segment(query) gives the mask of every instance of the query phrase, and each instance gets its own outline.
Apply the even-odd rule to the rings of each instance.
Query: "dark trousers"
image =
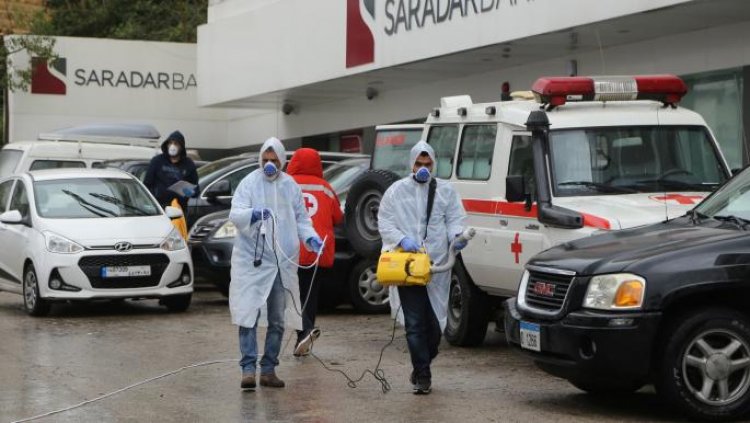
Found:
[[[438,354],[438,349],[441,338],[441,332],[439,323],[432,309],[426,288],[422,286],[406,286],[397,288],[404,316],[407,342],[413,367],[413,376],[431,378],[430,363]]]
[[[298,274],[300,293],[300,307],[306,306],[302,314],[303,326],[303,331],[297,331],[298,342],[310,333],[314,327],[315,323],[318,306],[318,294],[320,285],[325,278],[325,270],[320,267],[315,275],[315,281],[312,280],[314,269],[299,269]],[[305,301],[308,297],[309,292],[309,298],[305,306]]]

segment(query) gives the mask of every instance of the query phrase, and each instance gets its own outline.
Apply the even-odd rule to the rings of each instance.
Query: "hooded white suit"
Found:
[[[380,205],[378,216],[378,224],[383,243],[383,252],[395,249],[404,238],[408,237],[424,245],[433,263],[444,263],[447,259],[449,243],[457,235],[463,233],[466,214],[459,196],[449,182],[438,179],[436,191],[426,239],[425,232],[427,200],[429,183],[419,183],[410,175],[394,183],[385,193]],[[451,272],[432,274],[432,280],[426,287],[431,306],[443,331],[447,322],[447,314]],[[426,152],[434,162],[433,169],[437,168],[433,147],[421,140],[411,149],[409,162],[411,167],[422,152]],[[401,308],[397,288],[390,287],[390,302],[392,314]],[[399,323],[404,324],[403,312],[399,311],[398,315]]]
[[[286,298],[285,322],[287,326],[301,331],[302,327],[297,270],[300,243],[317,236],[303,202],[301,190],[291,177],[281,171],[274,180],[269,180],[260,168],[243,178],[233,197],[229,218],[237,227],[238,233],[233,250],[229,302],[233,324],[248,328],[255,326],[259,311],[262,311],[260,324],[266,325],[266,303],[277,274],[280,269]],[[270,138],[262,146],[260,155],[270,148],[277,154],[283,168],[286,159],[285,149],[277,138]],[[275,216],[275,225],[272,219],[262,220],[251,223],[253,209],[269,208]],[[265,240],[260,234],[261,223],[265,225],[266,233]],[[259,267],[253,266],[256,259],[262,260]]]

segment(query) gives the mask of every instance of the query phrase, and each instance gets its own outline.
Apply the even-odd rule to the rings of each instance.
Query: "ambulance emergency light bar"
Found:
[[[618,101],[651,100],[660,101],[666,106],[675,106],[687,92],[687,86],[680,78],[674,75],[648,75],[631,77],[621,76],[597,77],[541,77],[533,84],[532,89],[537,102],[542,103],[549,110],[570,101]]]

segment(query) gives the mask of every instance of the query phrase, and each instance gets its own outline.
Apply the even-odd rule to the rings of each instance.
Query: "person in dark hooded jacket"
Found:
[[[297,182],[303,194],[305,204],[308,214],[312,220],[315,231],[322,237],[326,239],[315,280],[312,279],[316,269],[308,269],[300,268],[298,272],[301,301],[307,301],[303,314],[303,330],[297,332],[298,338],[294,353],[295,357],[309,355],[313,343],[320,334],[320,330],[314,327],[316,316],[320,282],[331,274],[323,270],[332,267],[334,263],[335,247],[334,226],[342,222],[343,216],[338,198],[332,187],[323,178],[321,159],[317,151],[310,148],[300,148],[294,152],[286,172]],[[304,248],[300,248],[299,264],[303,266],[310,266],[315,262],[317,255]]]
[[[151,161],[143,183],[156,198],[162,207],[169,206],[174,199],[178,200],[182,208],[186,212],[189,198],[195,196],[198,190],[198,175],[194,162],[187,156],[184,137],[182,133],[174,130],[161,145],[162,154],[155,156]],[[180,193],[174,192],[168,188],[179,181],[185,181],[196,186],[194,189],[186,188]]]

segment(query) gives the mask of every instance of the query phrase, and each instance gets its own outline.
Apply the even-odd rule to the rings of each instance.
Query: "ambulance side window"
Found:
[[[458,136],[458,125],[434,126],[430,128],[427,139],[427,143],[431,145],[435,151],[437,163],[436,177],[445,179],[449,179],[453,172],[453,162]]]
[[[534,173],[533,152],[532,150],[531,137],[524,135],[515,135],[512,140],[511,149],[509,160],[509,164],[508,175],[518,175],[523,176],[528,192],[532,194],[533,199],[536,191],[536,183]]]
[[[490,177],[497,130],[497,124],[479,125],[465,126],[462,134],[462,138],[458,161],[457,177],[460,179],[486,181]]]

